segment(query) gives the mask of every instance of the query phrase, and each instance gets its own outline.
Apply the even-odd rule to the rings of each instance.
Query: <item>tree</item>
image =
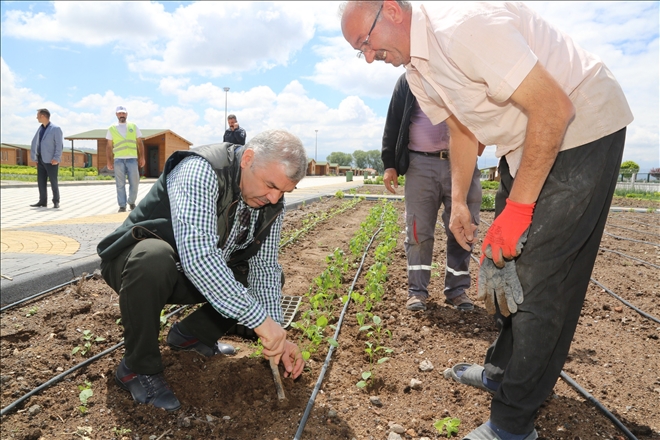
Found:
[[[350,153],[337,152],[333,152],[325,158],[329,163],[336,163],[342,166],[350,166],[353,161],[353,157]]]
[[[353,153],[353,157],[355,161],[356,167],[362,169],[367,168],[369,164],[367,154],[365,151],[361,150],[355,150]]]
[[[384,166],[381,157],[381,150],[370,150],[366,152],[368,161],[370,167],[375,169],[381,175],[384,171]]]
[[[620,174],[624,174],[623,175],[628,178],[631,177],[633,173],[638,173],[640,168],[638,164],[633,161],[626,161],[621,164],[620,169]]]

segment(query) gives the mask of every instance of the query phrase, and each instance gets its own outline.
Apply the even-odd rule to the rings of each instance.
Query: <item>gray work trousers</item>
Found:
[[[527,434],[534,428],[534,418],[539,408],[552,391],[567,358],[591,276],[615,187],[624,147],[626,128],[588,144],[559,153],[537,200],[526,244],[516,263],[516,269],[524,292],[524,300],[518,307],[518,311],[506,318],[496,312],[496,319],[500,332],[496,340],[487,351],[485,363],[486,377],[502,383],[491,402],[491,419],[497,426],[515,434]],[[496,214],[501,213],[514,181],[510,174],[506,159],[500,161],[501,182],[496,199]]]
[[[459,296],[470,287],[469,265],[471,252],[463,249],[457,242],[449,227],[451,211],[451,177],[449,160],[419,154],[411,153],[405,184],[406,233],[405,246],[408,266],[409,296],[428,298],[428,287],[431,276],[435,227],[440,206],[444,205],[442,216],[447,239],[444,295],[449,299]],[[476,164],[467,201],[470,212],[476,224],[478,224],[482,195],[479,171]]]

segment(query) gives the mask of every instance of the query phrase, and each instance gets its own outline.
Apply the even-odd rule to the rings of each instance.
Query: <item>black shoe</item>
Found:
[[[177,350],[191,351],[195,351],[205,356],[209,357],[218,354],[233,355],[236,351],[234,347],[228,344],[218,342],[212,347],[208,346],[197,339],[191,336],[184,335],[179,329],[178,322],[172,325],[167,337],[167,343],[173,348]]]
[[[180,408],[181,404],[166,382],[162,373],[151,375],[136,374],[129,370],[123,358],[115,374],[115,381],[121,388],[130,392],[134,400],[139,403],[148,404],[170,411],[174,411]]]
[[[118,212],[126,212],[126,208],[124,205],[123,207],[119,207]]]
[[[54,202],[53,207],[53,208],[58,209],[60,206],[59,202]]]
[[[38,203],[30,205],[30,207],[47,207],[47,204],[45,203],[38,202]]]
[[[136,207],[136,205],[135,204],[131,204],[129,205],[130,209],[130,210],[134,210]]]

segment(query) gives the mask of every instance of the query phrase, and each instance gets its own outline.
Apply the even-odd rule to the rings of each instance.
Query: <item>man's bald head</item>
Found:
[[[339,9],[342,32],[348,43],[362,54],[368,63],[378,60],[397,66],[408,63],[410,59],[410,30],[412,7],[408,1],[371,1],[356,0],[343,3]]]

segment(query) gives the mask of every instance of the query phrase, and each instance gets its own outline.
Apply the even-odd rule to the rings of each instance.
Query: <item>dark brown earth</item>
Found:
[[[279,405],[267,360],[253,356],[253,342],[232,337],[225,339],[240,348],[238,356],[205,358],[192,352],[174,352],[162,343],[166,377],[183,406],[174,414],[132,402],[130,395],[116,386],[112,375],[123,354],[121,348],[78,370],[19,405],[1,419],[1,439],[260,439],[293,439],[323,364],[327,345],[312,356],[302,377],[295,381],[283,379],[288,402]],[[390,264],[384,300],[375,309],[393,335],[387,346],[394,349],[390,360],[378,366],[376,385],[364,391],[356,387],[360,372],[366,369],[363,334],[359,334],[353,308],[349,307],[335,351],[301,438],[306,439],[386,439],[394,422],[404,428],[403,439],[446,438],[434,429],[434,421],[451,416],[461,420],[458,439],[488,419],[489,394],[445,379],[441,372],[457,362],[482,362],[485,350],[496,335],[495,325],[480,303],[474,312],[461,313],[443,303],[441,270],[433,273],[430,289],[432,297],[428,312],[405,311],[407,277],[402,232]],[[606,407],[639,439],[660,439],[660,324],[638,314],[592,282],[564,371]],[[3,408],[42,383],[122,341],[117,295],[101,280],[90,279],[1,314],[1,404]],[[325,257],[338,247],[348,254],[348,242],[376,202],[363,201],[355,208],[324,223],[282,251],[281,262],[287,278],[284,294],[305,295],[312,281],[326,266]],[[589,401],[560,379],[538,414],[535,425],[541,439],[626,439],[625,435]],[[597,259],[592,278],[650,316],[660,317],[660,272],[658,268],[603,249]],[[660,221],[657,213],[612,212],[605,232],[637,242],[605,235],[601,245],[660,267]],[[327,199],[287,214],[285,230],[297,230],[311,213],[338,207],[347,200]],[[86,329],[106,340],[92,343],[89,355],[71,354],[74,347],[83,345],[82,336]],[[437,228],[434,260],[442,269],[445,260],[443,228]],[[659,203],[616,198],[613,206],[658,208]],[[80,411],[79,387],[89,382],[93,391],[84,413]],[[432,362],[433,371],[420,372],[419,363],[425,360]],[[352,269],[343,277],[348,290],[356,269]],[[400,211],[399,224],[403,227],[403,202],[394,202]],[[411,378],[421,380],[421,389],[410,389]],[[383,406],[374,406],[369,397],[377,395]],[[382,187],[369,187],[370,194],[383,193]],[[493,213],[483,212],[482,219],[491,222]],[[364,281],[359,279],[355,290],[363,289]],[[291,337],[297,341],[298,331],[290,330]],[[369,256],[365,268],[374,261]]]

